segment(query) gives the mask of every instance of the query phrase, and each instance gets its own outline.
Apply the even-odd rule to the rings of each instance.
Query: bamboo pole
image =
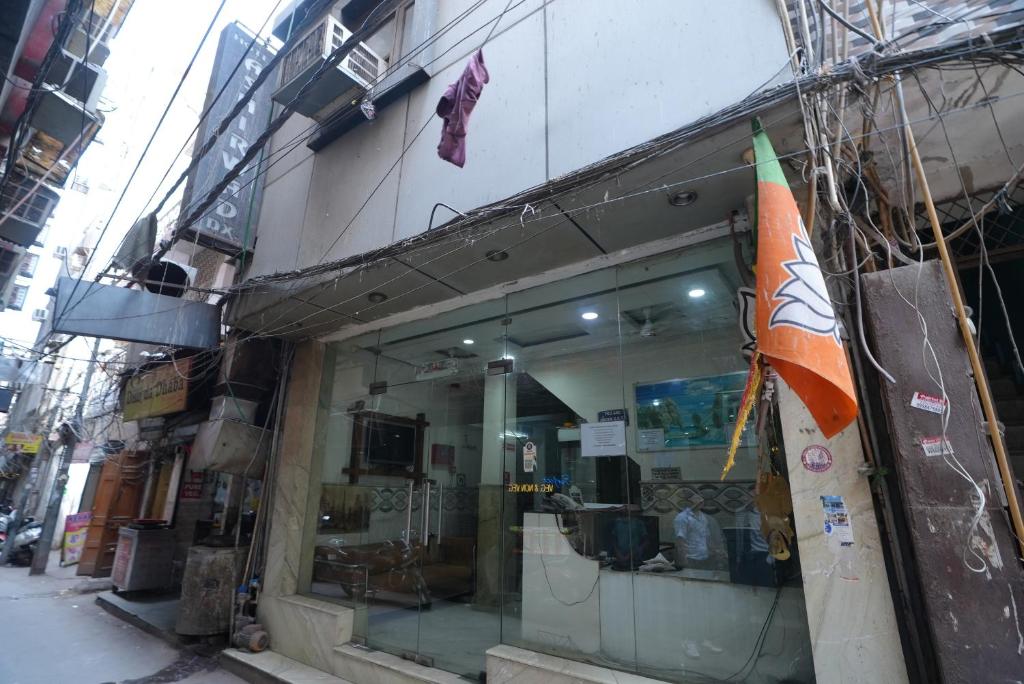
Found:
[[[986,375],[971,333],[956,273],[951,260],[914,136],[903,106],[902,85],[898,74],[895,79],[900,105],[901,121],[922,199],[931,225],[943,270],[952,299],[958,324],[967,349],[975,380],[1006,497],[1013,529],[1022,555],[1024,555],[1024,519],[1021,514],[1020,504],[1002,438],[999,432],[997,419]]]

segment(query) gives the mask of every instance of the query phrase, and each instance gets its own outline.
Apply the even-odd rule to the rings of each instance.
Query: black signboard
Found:
[[[195,223],[179,233],[178,238],[233,256],[250,250],[262,193],[263,179],[256,177],[258,163],[255,159],[223,192],[217,202]],[[221,34],[206,98],[205,109],[211,108],[211,102],[224,85],[229,83],[201,124],[197,136],[197,148],[204,144],[274,55],[259,39],[251,45],[253,35],[234,23],[225,27]],[[190,204],[199,202],[241,158],[268,123],[272,105],[271,99],[274,77],[265,81],[189,176],[182,203],[182,215],[188,215]]]
[[[628,425],[629,421],[628,414],[625,409],[611,409],[598,412],[598,422],[610,422],[621,421]]]

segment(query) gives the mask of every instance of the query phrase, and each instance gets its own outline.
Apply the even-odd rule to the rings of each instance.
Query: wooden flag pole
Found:
[[[943,270],[952,299],[958,324],[969,355],[974,377],[1004,488],[1014,532],[1021,552],[1024,557],[1024,518],[1022,518],[1019,499],[1002,438],[999,432],[997,419],[986,375],[974,341],[958,283],[921,159],[905,109],[901,81],[898,73],[895,78],[902,127],[922,198],[931,225]]]

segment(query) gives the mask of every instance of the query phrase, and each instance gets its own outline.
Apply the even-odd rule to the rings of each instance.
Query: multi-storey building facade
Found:
[[[719,480],[746,373],[735,294],[749,279],[751,173],[745,159],[752,116],[760,117],[781,156],[797,155],[805,140],[788,18],[775,2],[649,3],[634,13],[615,3],[545,2],[417,3],[300,3],[277,23],[280,39],[300,27],[280,70],[275,101],[287,106],[351,31],[364,42],[324,76],[270,142],[254,243],[227,320],[237,329],[296,341],[284,414],[270,472],[275,474],[258,613],[275,653],[354,682],[373,676],[447,681],[445,672],[476,680],[610,681],[628,675],[659,680],[840,681],[836,666],[873,669],[877,681],[902,681],[908,675],[867,482],[854,474],[864,460],[855,428],[829,440],[807,427],[806,409],[786,391],[742,440],[736,467]],[[855,561],[820,534],[821,490],[799,459],[814,444],[829,454],[831,492],[846,501],[860,541]],[[485,81],[466,126],[464,167],[438,158],[449,89],[478,58],[472,77]],[[781,482],[779,509],[794,531],[788,551],[771,550],[761,519],[767,481]]]
[[[207,108],[222,90],[244,105],[216,137],[204,129],[182,204],[158,216],[171,226],[153,250],[182,273],[173,332],[201,326],[182,312],[190,301],[223,304],[225,341],[206,350],[132,347],[122,407],[150,464],[137,513],[171,521],[180,539],[208,503],[222,532],[237,518],[233,552],[245,570],[222,599],[269,633],[271,653],[226,652],[224,662],[255,678],[253,669],[355,681],[970,681],[978,671],[1008,680],[1020,669],[1018,597],[1024,589],[1018,541],[1024,534],[1014,468],[1024,450],[1016,330],[1024,316],[1005,291],[1021,253],[1020,3],[816,2],[618,3],[592,0],[362,1],[299,0],[275,20],[278,55],[236,26],[223,32]],[[820,353],[771,355],[764,333],[778,325],[826,338],[850,385],[848,403],[812,393],[787,364],[814,366]],[[780,229],[764,197],[793,197],[777,289],[765,293],[765,240]],[[167,267],[144,257],[112,276],[164,292]],[[777,299],[799,313],[767,319]],[[270,85],[247,97],[274,60]],[[141,406],[145,393],[174,396]]]

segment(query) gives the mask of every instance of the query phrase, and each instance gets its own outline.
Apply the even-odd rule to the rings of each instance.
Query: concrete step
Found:
[[[352,684],[348,681],[308,666],[270,650],[259,653],[253,653],[232,648],[222,651],[219,657],[219,663],[224,669],[253,684]]]
[[[661,681],[629,673],[609,670],[605,668],[585,663],[568,660],[555,656],[530,651],[506,645],[500,645],[487,650],[487,682],[501,684],[540,682],[547,684],[657,684]]]
[[[386,682],[390,684],[466,684],[467,680],[455,674],[416,663],[385,652],[372,650],[350,644],[344,644],[334,648],[334,658],[335,672],[355,682]]]

